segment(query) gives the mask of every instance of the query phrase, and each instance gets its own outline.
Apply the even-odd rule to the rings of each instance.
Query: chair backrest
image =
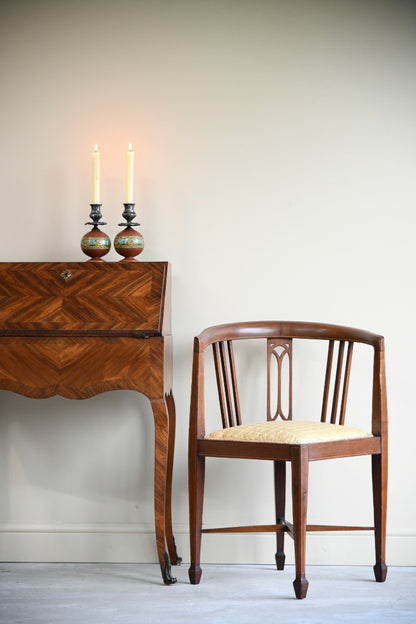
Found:
[[[380,372],[380,355],[384,349],[382,336],[361,330],[341,326],[312,323],[288,322],[251,322],[222,325],[210,328],[201,333],[195,340],[195,356],[200,357],[208,346],[212,346],[222,423],[224,428],[242,424],[242,418],[233,343],[237,340],[262,338],[266,340],[267,370],[267,420],[292,420],[293,360],[293,339],[297,338],[326,340],[328,345],[322,395],[321,422],[344,425],[354,343],[359,342],[373,346],[375,351],[373,382],[379,385],[384,383],[384,368]],[[378,379],[382,372],[382,380]],[[203,369],[203,359],[200,363]]]

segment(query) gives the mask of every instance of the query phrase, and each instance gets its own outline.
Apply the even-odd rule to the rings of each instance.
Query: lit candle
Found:
[[[126,158],[126,186],[125,203],[133,203],[133,192],[134,170],[134,153],[132,150],[132,144],[129,144],[127,153]]]
[[[92,156],[92,204],[100,204],[100,153],[98,150],[97,144],[95,144],[94,149]]]

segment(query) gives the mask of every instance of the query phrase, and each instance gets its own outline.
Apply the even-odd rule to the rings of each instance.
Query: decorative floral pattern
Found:
[[[144,239],[140,234],[128,235],[121,234],[117,236],[116,235],[114,243],[115,248],[125,248],[129,249],[132,248],[136,249],[144,247]]]
[[[83,250],[88,249],[109,249],[111,245],[111,242],[109,238],[100,237],[94,238],[88,237],[84,237],[81,242],[81,247]]]

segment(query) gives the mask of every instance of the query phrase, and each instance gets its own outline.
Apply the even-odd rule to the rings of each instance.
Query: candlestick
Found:
[[[94,149],[92,156],[92,204],[96,205],[100,204],[100,154],[97,144],[95,144]]]
[[[144,246],[144,240],[142,234],[132,227],[140,225],[139,223],[133,222],[136,216],[136,214],[134,210],[135,204],[126,202],[124,204],[124,210],[122,214],[127,223],[127,225],[123,223],[117,224],[120,226],[126,225],[125,229],[115,236],[114,247],[117,252],[124,257],[122,261],[135,261],[135,256],[139,255],[143,250]]]
[[[102,218],[101,209],[101,204],[92,202],[90,215],[91,221],[84,224],[87,225],[93,225],[92,229],[81,238],[81,250],[94,261],[101,261],[103,256],[107,254],[111,247],[111,241],[107,234],[101,231],[98,226],[107,224],[99,220]]]
[[[125,204],[133,204],[133,194],[134,172],[134,153],[132,150],[132,144],[129,144],[128,149],[126,156],[126,185]]]

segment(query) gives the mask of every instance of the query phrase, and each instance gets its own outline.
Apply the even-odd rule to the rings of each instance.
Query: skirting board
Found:
[[[103,562],[149,563],[157,561],[154,531],[153,526],[141,524],[124,524],[64,525],[54,526],[2,524],[0,528],[0,561],[24,562]],[[374,547],[372,534],[368,532],[324,532],[320,533],[309,533],[307,537],[307,563],[311,565],[373,565]],[[205,534],[202,540],[201,560],[206,563],[239,564],[271,564],[274,560],[274,536],[269,534]],[[416,566],[416,530],[388,532],[387,545],[387,564],[397,566]],[[185,562],[189,561],[189,534],[187,526],[174,526],[175,539],[178,552]],[[286,563],[293,563],[293,541],[287,536],[286,543]]]

